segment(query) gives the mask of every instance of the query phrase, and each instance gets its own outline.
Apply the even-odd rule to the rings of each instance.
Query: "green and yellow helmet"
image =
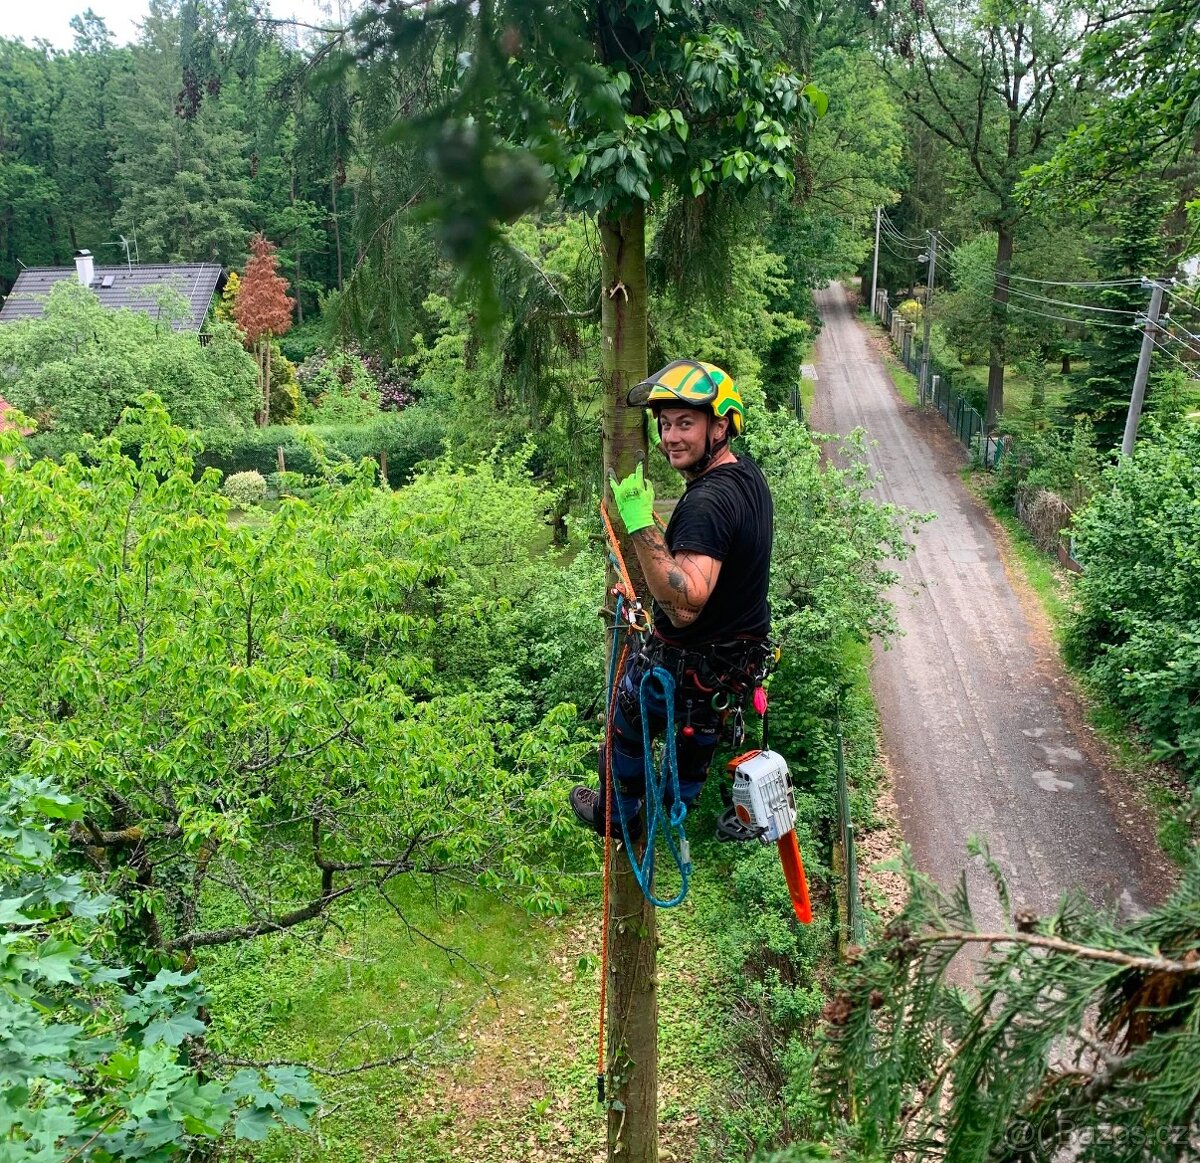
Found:
[[[731,376],[718,366],[698,361],[682,359],[668,364],[629,390],[627,401],[631,406],[654,408],[665,406],[683,406],[707,410],[717,417],[727,417],[730,422],[730,435],[736,437],[744,431],[745,406]]]

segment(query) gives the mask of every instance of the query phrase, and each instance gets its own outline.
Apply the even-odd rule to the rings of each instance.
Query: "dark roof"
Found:
[[[191,317],[172,324],[176,330],[200,331],[215,292],[226,279],[220,264],[143,264],[131,266],[94,266],[94,277],[89,289],[96,294],[102,305],[113,310],[125,308],[151,313],[156,309],[150,289],[165,286],[174,287],[188,300]],[[45,300],[53,286],[62,279],[78,279],[76,266],[26,268],[21,270],[12,289],[0,310],[0,324],[42,316]]]

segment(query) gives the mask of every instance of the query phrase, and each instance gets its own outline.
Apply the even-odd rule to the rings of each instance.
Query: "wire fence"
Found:
[[[859,876],[854,824],[851,811],[841,714],[841,700],[839,695],[834,705],[834,724],[836,728],[836,794],[837,828],[834,846],[833,865],[835,873],[838,916],[839,950],[843,953],[849,944],[865,946],[865,925]],[[792,389],[789,404],[798,422],[805,423],[799,386]],[[816,379],[816,371],[805,371],[809,378]]]
[[[995,469],[1005,453],[1008,441],[1006,437],[989,435],[985,432],[984,418],[971,402],[965,376],[961,370],[946,368],[931,354],[922,383],[923,341],[915,332],[915,326],[901,315],[887,300],[885,292],[879,292],[876,313],[891,336],[902,363],[907,370],[917,377],[921,404],[930,404],[941,414],[959,441],[985,468]]]
[[[839,943],[843,951],[848,944],[865,946],[865,926],[859,877],[854,826],[851,811],[840,710],[840,705],[836,712],[837,736],[837,770],[836,789],[838,824],[838,837],[840,844],[840,860],[835,860],[835,867],[840,863],[843,905],[840,909]]]

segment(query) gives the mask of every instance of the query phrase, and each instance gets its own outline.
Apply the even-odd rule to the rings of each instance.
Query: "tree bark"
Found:
[[[1009,292],[1009,274],[1013,250],[1013,227],[1010,221],[1002,219],[998,224],[998,245],[991,313],[989,343],[989,369],[986,412],[984,424],[985,432],[991,432],[1003,411],[1003,402],[1005,359],[1005,333]]]
[[[330,201],[331,209],[330,220],[333,230],[335,245],[337,281],[337,287],[340,292],[343,288],[343,251],[338,211],[337,184],[337,167],[335,163],[330,183]]]
[[[302,254],[301,239],[304,232],[297,226],[297,237],[295,249],[295,286],[296,292],[295,301],[296,319],[298,325],[303,325],[304,321],[301,290],[302,276]],[[290,204],[295,208],[297,184],[295,164],[293,152],[290,180]]]
[[[610,851],[611,907],[609,934],[607,1089],[608,1104],[607,1143],[610,1163],[658,1163],[657,1087],[657,932],[655,911],[642,894],[623,846],[614,842]],[[603,415],[603,468],[606,481],[610,471],[623,478],[646,452],[642,410],[626,405],[627,390],[647,375],[645,235],[644,209],[640,206],[617,218],[602,217],[599,224],[603,254],[602,329],[602,374],[606,387]],[[645,595],[645,586],[632,547],[623,535],[621,549],[640,594]],[[616,583],[611,567],[608,584]]]

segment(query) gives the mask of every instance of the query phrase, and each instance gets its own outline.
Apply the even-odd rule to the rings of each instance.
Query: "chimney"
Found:
[[[75,261],[79,282],[85,287],[90,287],[94,279],[94,266],[93,257],[90,251],[86,249],[82,249],[75,252]]]

